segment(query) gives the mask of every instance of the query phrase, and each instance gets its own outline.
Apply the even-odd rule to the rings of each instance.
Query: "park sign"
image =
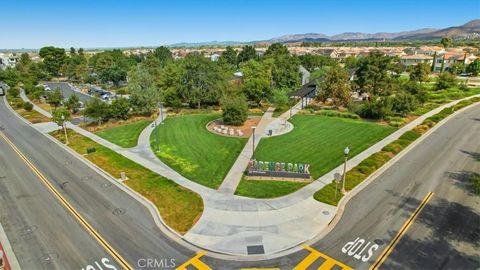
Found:
[[[247,176],[275,177],[284,178],[297,178],[310,179],[310,174],[309,169],[310,165],[303,163],[288,163],[282,162],[264,161],[250,160],[247,172]]]

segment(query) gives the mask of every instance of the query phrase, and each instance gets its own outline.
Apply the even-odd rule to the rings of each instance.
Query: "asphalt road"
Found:
[[[61,92],[64,98],[67,99],[72,95],[74,94],[78,96],[80,101],[84,103],[85,103],[89,102],[92,98],[92,97],[88,95],[74,90],[68,83],[60,82],[49,82],[45,83],[52,91],[56,89],[56,88],[60,89]]]
[[[383,251],[429,192],[436,192],[380,268],[395,269],[474,269],[478,267],[479,249],[479,197],[472,195],[466,182],[466,174],[479,171],[480,139],[480,106],[476,105],[449,121],[382,174],[371,184],[351,200],[337,226],[321,240],[311,246],[315,249],[344,264],[357,269],[368,269]],[[159,260],[174,259],[177,266],[193,256],[193,252],[170,240],[157,228],[145,207],[61,148],[18,119],[0,101],[0,125],[3,131],[90,224],[135,268],[148,269],[142,259],[150,258]],[[12,245],[22,265],[30,266],[33,262],[42,261],[38,255],[52,250],[56,252],[45,269],[77,268],[108,256],[76,222],[41,185],[25,190],[21,189],[40,181],[34,177],[4,142],[0,141],[1,164],[0,181],[0,199],[7,201],[1,205],[0,223],[4,224],[7,235],[15,238]],[[279,267],[283,269],[290,269],[312,253],[306,249],[282,258],[257,262],[241,262],[220,260],[205,256],[200,259],[214,269],[238,269],[244,267]],[[37,247],[28,243],[18,228],[31,226],[37,224],[35,240],[40,243]],[[365,244],[356,250],[341,251],[345,245],[357,239],[365,239]],[[84,244],[76,245],[71,252],[62,252],[64,243],[74,243],[81,238]],[[11,216],[25,220],[19,226],[8,224]],[[39,210],[27,210],[37,207],[57,212],[50,217]],[[328,259],[317,258],[309,267],[317,267]],[[69,240],[55,241],[50,240],[55,234],[62,235]]]
[[[178,264],[189,259],[194,253],[166,237],[156,226],[150,214],[144,206],[89,167],[23,122],[7,109],[3,99],[0,103],[0,124],[2,132],[18,147],[76,210],[80,213],[111,246],[135,268],[139,260],[147,258],[155,258],[159,260],[174,260]],[[23,269],[72,269],[84,267],[106,256],[100,245],[82,229],[74,219],[47,190],[10,148],[4,140],[0,138],[1,167],[0,173],[6,177],[0,178],[1,220],[7,235],[15,239],[11,244]],[[21,237],[25,228],[36,225],[37,245],[33,245],[28,240]],[[41,254],[50,252],[56,253],[47,265],[32,266],[43,260]],[[72,246],[68,250],[65,246]]]

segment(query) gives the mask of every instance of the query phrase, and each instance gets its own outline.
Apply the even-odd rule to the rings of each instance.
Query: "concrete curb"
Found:
[[[19,270],[21,269],[19,263],[15,254],[13,250],[6,234],[1,224],[0,225],[0,243],[3,248],[3,250],[8,261],[8,265],[10,266],[12,270]]]
[[[349,201],[364,189],[380,175],[388,169],[393,165],[400,159],[407,154],[419,144],[431,135],[435,131],[442,126],[452,118],[466,110],[474,107],[480,104],[480,102],[476,102],[465,107],[451,114],[439,122],[425,133],[414,141],[399,153],[366,178],[366,179],[343,197],[339,202],[336,215],[333,218],[328,225],[328,227],[314,238],[306,242],[311,244],[319,241],[330,232],[331,232],[341,219],[344,211]],[[468,98],[464,100],[466,100],[477,97],[477,95]],[[450,108],[463,100],[460,101],[447,108]]]

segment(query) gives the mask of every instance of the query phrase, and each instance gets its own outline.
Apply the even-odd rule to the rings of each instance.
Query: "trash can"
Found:
[[[268,132],[268,135],[271,136],[273,135],[273,130],[270,129]]]

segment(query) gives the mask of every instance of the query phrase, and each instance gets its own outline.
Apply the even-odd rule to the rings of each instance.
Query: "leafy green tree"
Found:
[[[358,66],[359,59],[354,56],[348,56],[343,60],[345,67],[345,68],[350,69],[359,67]]]
[[[333,66],[339,64],[335,60],[328,56],[320,55],[305,54],[300,56],[299,57],[300,62],[303,67],[310,71],[313,71],[319,68],[321,68],[327,66]]]
[[[112,118],[117,119],[121,119],[125,120],[129,118],[130,105],[129,101],[125,98],[120,98],[114,100],[109,107],[110,107],[110,114]]]
[[[40,100],[40,98],[45,92],[43,86],[39,86],[37,87],[32,87],[27,93],[30,99],[35,100]]]
[[[410,112],[415,110],[418,104],[418,103],[415,97],[409,93],[405,92],[400,92],[395,95],[393,102],[392,110],[397,113],[403,116],[405,116]]]
[[[274,56],[284,55],[288,55],[290,54],[288,49],[285,45],[278,43],[272,43],[267,49],[264,55],[265,57]]]
[[[271,82],[272,80],[271,67],[265,63],[254,60],[250,60],[241,64],[240,68],[243,74],[243,82],[241,88],[242,91],[248,100],[254,102],[259,105],[262,98],[271,96],[272,92]]]
[[[4,70],[0,69],[0,81],[3,81],[11,87],[13,87],[17,85],[20,80],[20,75],[18,71],[16,69],[12,68],[7,68]]]
[[[167,47],[161,46],[157,48],[156,48],[153,54],[159,61],[161,67],[163,67],[168,64],[168,63],[173,62],[173,54]]]
[[[232,48],[231,46],[227,46],[225,50],[221,55],[219,59],[220,64],[221,63],[224,63],[233,66],[237,66],[237,51]]]
[[[448,48],[453,46],[453,40],[452,38],[448,36],[444,36],[444,38],[443,36],[440,42],[444,48]]]
[[[19,88],[15,86],[16,87],[10,87],[7,93],[8,93],[9,96],[13,98],[18,98],[20,93],[20,89]]]
[[[59,88],[57,88],[53,91],[49,91],[47,94],[47,103],[56,109],[61,105],[64,98]]]
[[[356,73],[355,85],[362,91],[372,94],[372,95],[383,96],[389,95],[393,88],[397,86],[399,82],[391,77],[389,74],[394,63],[395,58],[385,55],[378,51],[373,51],[367,56],[361,59]]]
[[[160,100],[160,94],[156,85],[155,78],[150,74],[146,68],[142,66],[138,66],[132,70],[129,74],[129,81],[128,88],[130,95],[130,101],[132,108],[133,112],[137,114],[151,114],[158,108],[158,104]]]
[[[429,64],[425,63],[419,63],[416,65],[411,67],[409,76],[411,81],[414,81],[425,82],[429,80],[430,69],[431,69]]]
[[[427,95],[428,95],[427,91],[424,86],[416,81],[412,81],[410,80],[403,83],[402,88],[405,92],[409,93],[412,95],[414,95],[418,102],[423,103],[427,101]]]
[[[338,106],[346,106],[350,99],[350,91],[349,78],[348,74],[344,68],[336,66],[329,69],[324,78],[319,84],[319,90],[320,92],[319,97],[324,103],[328,98],[332,98],[334,104]]]
[[[66,107],[73,113],[77,113],[80,107],[80,102],[79,98],[76,94],[72,94],[67,100],[65,104]]]
[[[454,75],[449,72],[442,72],[438,77],[437,81],[435,85],[435,90],[441,90],[448,89],[454,87],[458,85],[458,82],[455,75]]]
[[[248,107],[246,99],[243,95],[236,95],[232,96],[227,96],[222,99],[221,103],[223,114],[223,122],[228,125],[234,125],[238,126],[243,125],[247,118]]]
[[[258,57],[256,51],[254,47],[249,45],[245,45],[239,53],[237,57],[237,62],[239,63],[246,62],[253,59],[257,59]]]
[[[63,126],[65,122],[69,121],[71,117],[69,110],[63,107],[61,107],[53,112],[52,115],[52,121],[58,124],[56,125]]]
[[[136,63],[129,61],[129,59],[125,56],[121,50],[113,50],[111,51],[106,51],[95,55],[91,58],[89,63],[93,68],[94,71],[103,82],[112,81],[117,87],[120,81],[126,80],[127,73],[130,67]]]
[[[64,61],[66,57],[65,49],[61,48],[58,48],[51,46],[47,47],[40,48],[39,55],[42,58],[48,72],[53,76],[58,76],[60,71],[60,69],[64,63]]]
[[[105,82],[109,81],[113,82],[114,85],[117,86],[119,85],[120,81],[125,80],[127,75],[127,70],[121,68],[120,66],[115,65],[103,71],[103,72],[99,74],[100,79]]]
[[[196,105],[199,109],[202,103],[212,104],[216,104],[220,98],[222,93],[227,87],[227,82],[226,75],[219,67],[216,63],[211,61],[197,53],[192,53],[187,55],[182,63],[183,70],[179,87],[180,92],[184,100],[190,104],[191,107]]]
[[[273,103],[275,107],[280,108],[284,107],[284,106],[288,105],[289,99],[287,95],[287,90],[278,89],[274,89],[272,92],[272,95],[270,99],[272,103]]]
[[[274,88],[290,89],[293,90],[301,86],[301,76],[299,70],[299,61],[297,57],[287,54],[279,54],[273,58],[272,79]],[[270,61],[267,58],[266,62]]]
[[[163,68],[158,76],[158,84],[160,91],[161,99],[165,105],[170,107],[177,108],[181,107],[183,100],[181,94],[178,87],[181,83],[182,78],[184,70],[179,62],[175,62],[168,65]]]
[[[458,74],[456,75],[463,73],[465,70],[465,64],[461,62],[457,62],[459,63],[454,63],[452,64],[448,67],[448,71],[453,74]]]
[[[109,105],[106,103],[97,98],[93,98],[90,102],[87,103],[83,112],[85,116],[96,120],[100,125],[103,120],[108,120],[108,119],[110,115],[109,109]]]
[[[467,66],[466,71],[468,73],[474,76],[478,76],[476,75],[480,74],[480,59],[477,59],[475,60]]]
[[[393,102],[393,98],[391,97],[372,97],[371,101],[364,104],[362,106],[361,110],[358,112],[360,116],[367,118],[374,119],[382,119],[386,116],[392,114]]]

